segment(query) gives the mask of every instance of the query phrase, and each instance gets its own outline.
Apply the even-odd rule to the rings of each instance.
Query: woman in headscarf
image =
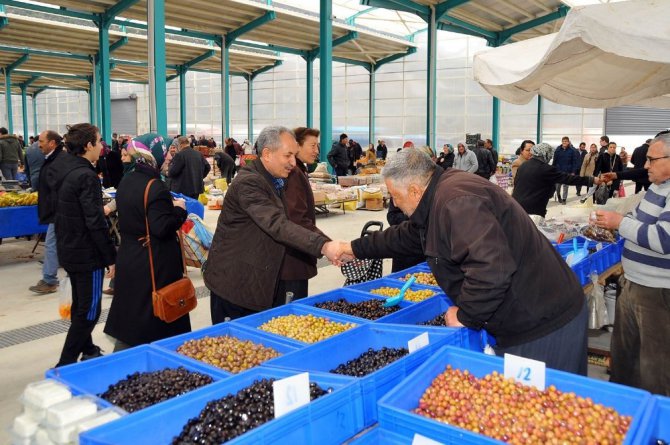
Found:
[[[183,274],[182,254],[177,232],[186,218],[185,202],[181,199],[173,200],[169,191],[161,180],[158,163],[148,146],[134,139],[128,144],[127,153],[131,158],[128,172],[122,180],[117,191],[116,202],[119,215],[119,227],[121,235],[121,242],[117,256],[117,269],[113,299],[104,332],[116,340],[115,351],[191,331],[190,319],[188,314],[170,323],[165,323],[153,315],[152,292],[148,247],[146,241],[144,194],[149,184],[146,214],[149,226],[156,290],[161,288],[181,278]],[[162,150],[157,143],[153,151]]]
[[[515,178],[516,182],[512,196],[524,209],[528,214],[546,216],[548,203],[555,190],[555,184],[581,185],[591,187],[594,183],[599,184],[598,178],[579,176],[558,171],[556,167],[549,164],[553,156],[554,148],[546,143],[540,143],[531,147],[531,158],[519,166]]]

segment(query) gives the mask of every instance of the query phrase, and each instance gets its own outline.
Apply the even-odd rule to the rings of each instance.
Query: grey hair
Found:
[[[264,148],[268,148],[271,151],[275,151],[281,147],[281,135],[288,132],[295,140],[295,135],[293,131],[283,126],[266,126],[261,132],[258,137],[256,142],[259,149],[259,154]]]
[[[180,136],[174,141],[172,142],[176,142],[176,143],[178,147],[182,145],[188,144],[190,143],[190,139],[189,138],[184,136]]]
[[[670,155],[670,132],[668,132],[657,135],[649,144],[650,147],[651,145],[659,142],[663,145],[664,149],[664,154],[666,155]]]
[[[386,164],[382,171],[382,177],[396,184],[401,184],[406,186],[413,182],[422,185],[427,185],[436,169],[436,165],[428,155],[428,154],[419,149],[413,148],[402,150],[385,163]]]

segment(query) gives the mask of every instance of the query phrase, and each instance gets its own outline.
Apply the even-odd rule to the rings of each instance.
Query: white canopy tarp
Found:
[[[575,7],[570,10],[559,32],[548,35],[482,51],[475,55],[473,67],[475,79],[491,94],[503,100],[517,104],[525,104],[538,94],[553,102],[577,107],[602,108],[624,105],[640,105],[670,108],[670,66],[670,0],[633,0],[624,2]]]

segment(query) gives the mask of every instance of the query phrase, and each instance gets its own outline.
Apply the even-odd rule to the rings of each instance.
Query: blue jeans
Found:
[[[15,180],[16,176],[18,172],[18,163],[8,163],[2,162],[0,165],[0,171],[2,175],[5,180]]]
[[[45,242],[45,251],[43,267],[43,281],[50,285],[58,285],[58,278],[57,274],[59,266],[56,247],[55,225],[52,223],[48,225]]]

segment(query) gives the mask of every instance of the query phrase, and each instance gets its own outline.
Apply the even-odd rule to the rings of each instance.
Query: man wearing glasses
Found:
[[[596,224],[601,227],[619,230],[620,235],[625,239],[622,262],[624,271],[623,290],[617,301],[615,322],[611,346],[611,381],[642,388],[657,394],[670,395],[670,348],[666,347],[670,334],[670,131],[664,131],[656,136],[650,143],[645,165],[651,185],[638,206],[631,214],[623,215],[609,211],[596,211]],[[605,181],[623,177],[620,173],[604,173]]]

